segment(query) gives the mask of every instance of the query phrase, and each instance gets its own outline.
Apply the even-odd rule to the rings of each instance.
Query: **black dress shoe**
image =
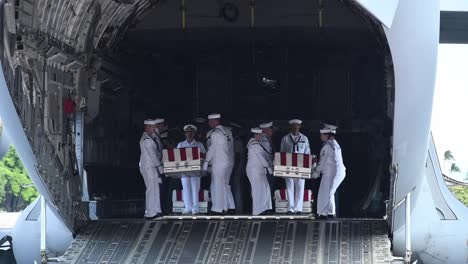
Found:
[[[337,218],[336,215],[328,215],[328,217],[327,215],[328,219],[336,219]]]
[[[210,214],[210,215],[217,216],[221,216],[225,214],[222,212],[211,211]]]
[[[236,210],[234,209],[228,209],[227,212],[228,215],[235,215],[236,214]]]
[[[321,220],[325,220],[329,218],[328,217],[324,215],[317,215],[319,216],[315,219]]]
[[[296,210],[295,215],[302,215],[303,213],[299,211],[297,211]]]
[[[266,210],[262,212],[259,214],[259,216],[263,216],[271,214],[267,211],[269,210]]]
[[[153,220],[163,216],[163,214],[161,213],[157,213],[156,215],[149,217],[143,217],[147,220]]]
[[[290,215],[294,215],[295,213],[291,211],[288,211],[287,214]]]

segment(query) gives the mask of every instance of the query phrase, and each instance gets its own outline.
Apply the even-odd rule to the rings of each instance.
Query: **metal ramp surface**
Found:
[[[390,244],[387,234],[386,222],[382,220],[343,220],[325,221],[293,219],[283,220],[165,220],[150,221],[130,220],[104,220],[93,222],[80,233],[62,258],[61,263],[106,263],[110,264],[125,263],[137,264],[170,263],[288,263],[292,264],[299,263],[390,263]]]

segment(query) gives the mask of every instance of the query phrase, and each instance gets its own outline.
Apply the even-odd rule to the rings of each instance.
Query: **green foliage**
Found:
[[[23,166],[14,148],[12,146],[1,161],[0,159],[0,209],[11,211],[19,211],[23,209],[28,205],[39,195],[36,189],[32,183]]]
[[[459,200],[467,206],[468,206],[468,187],[464,186],[453,186],[455,187],[450,187],[450,189],[454,194],[457,198]]]
[[[450,170],[451,174],[454,172],[460,172],[460,168],[454,163],[452,163],[451,166]]]
[[[444,152],[444,160],[447,161],[453,161],[454,159],[452,152],[449,150],[448,150]]]

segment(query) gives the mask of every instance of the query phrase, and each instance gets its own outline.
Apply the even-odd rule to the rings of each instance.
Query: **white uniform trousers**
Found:
[[[225,195],[226,193],[227,207],[229,209],[235,209],[235,206],[234,199],[230,183],[230,180],[232,173],[234,165],[229,165],[227,169],[226,170],[226,177],[225,181],[226,187]]]
[[[270,189],[266,173],[264,168],[257,169],[255,168],[250,168],[248,166],[246,171],[248,178],[251,184],[252,206],[252,215],[258,215],[263,212],[267,210],[272,210],[272,205]]]
[[[291,212],[302,212],[303,209],[304,191],[305,180],[303,179],[286,178],[286,182],[288,199],[288,205],[289,203],[288,211]]]
[[[211,183],[210,187],[212,200],[212,206],[211,211],[218,212],[226,211],[229,209],[235,209],[235,206],[231,188],[229,184],[230,177],[232,172],[233,166],[229,165],[225,166],[212,166]]]
[[[211,178],[211,185],[210,187],[212,204],[211,211],[220,213],[227,210],[226,187],[225,181],[226,179],[226,172],[227,168],[213,165],[212,169]]]
[[[196,215],[199,211],[199,199],[200,181],[200,177],[194,177],[196,176],[192,177],[182,177],[181,179],[183,191],[182,195],[185,207],[184,213],[188,213],[191,212]]]
[[[345,172],[341,173],[337,173],[336,176],[327,174],[323,174],[320,184],[317,201],[317,215],[336,215],[335,197],[335,193],[337,189],[345,177]]]
[[[143,177],[146,188],[145,197],[145,207],[146,205],[145,213],[144,217],[152,217],[161,212],[160,195],[160,188],[159,184],[160,182],[158,173],[157,168],[153,167],[148,167],[144,168],[140,167],[140,171]]]

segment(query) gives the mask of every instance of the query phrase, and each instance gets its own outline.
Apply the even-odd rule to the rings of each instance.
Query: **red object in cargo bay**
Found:
[[[64,101],[63,106],[64,112],[68,114],[76,112],[75,111],[76,103],[70,98],[66,98]]]

